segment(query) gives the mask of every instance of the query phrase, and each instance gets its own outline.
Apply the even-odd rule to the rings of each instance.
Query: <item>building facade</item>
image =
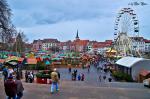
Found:
[[[42,40],[38,39],[39,40],[34,40],[33,43],[33,50],[41,50],[42,48]]]
[[[57,47],[57,46],[59,43],[60,42],[56,39],[44,39],[42,42],[42,49],[44,50],[48,50],[53,47]]]
[[[132,41],[131,50],[135,51],[144,52],[145,52],[145,42],[143,37],[132,37],[131,39]]]
[[[150,52],[150,40],[146,40],[145,38],[144,42],[145,40],[145,52]]]

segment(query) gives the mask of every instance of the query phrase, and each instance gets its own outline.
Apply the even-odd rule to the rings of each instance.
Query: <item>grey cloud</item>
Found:
[[[14,6],[13,6],[15,10],[20,10],[20,12],[25,10],[27,11],[19,15],[20,17],[24,17],[26,20],[19,20],[15,23],[25,23],[24,26],[27,26],[28,24],[26,21],[27,20],[31,20],[30,21],[29,23],[29,26],[32,22],[32,25],[41,24],[53,24],[58,23],[64,21],[84,20],[87,20],[97,18],[110,17],[111,15],[112,14],[108,12],[111,7],[109,3],[108,4],[103,1],[99,0],[61,0],[14,0],[14,2],[10,1]],[[23,15],[25,14],[28,14],[31,18],[32,16],[32,20],[28,19],[30,18]],[[107,0],[106,1],[112,2],[115,0]],[[111,5],[116,5],[117,3],[116,4],[112,3]],[[23,22],[18,22],[18,21],[22,21]]]

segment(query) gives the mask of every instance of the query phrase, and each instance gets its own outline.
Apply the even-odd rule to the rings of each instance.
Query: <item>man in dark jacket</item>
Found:
[[[8,97],[8,99],[16,99],[17,89],[17,85],[14,81],[12,76],[8,77],[9,78],[5,81],[4,85],[5,89],[5,92]]]
[[[17,78],[15,82],[17,85],[17,99],[21,99],[22,95],[23,97],[23,92],[24,88],[20,78],[20,76],[15,77]]]

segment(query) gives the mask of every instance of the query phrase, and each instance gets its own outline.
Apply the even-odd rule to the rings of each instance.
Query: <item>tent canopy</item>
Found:
[[[37,64],[37,62],[36,58],[27,58],[27,64]]]
[[[117,51],[113,49],[110,49],[105,52],[109,52],[116,53]]]
[[[116,62],[116,64],[124,66],[129,68],[133,66],[135,64],[139,62],[139,61],[148,60],[148,59],[141,58],[131,57],[124,57],[120,59]]]

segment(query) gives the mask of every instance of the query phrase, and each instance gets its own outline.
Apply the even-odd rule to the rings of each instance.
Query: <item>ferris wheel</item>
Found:
[[[131,38],[140,36],[139,35],[139,22],[137,16],[134,11],[133,9],[129,8],[122,8],[117,15],[115,22],[115,24],[114,31],[115,29],[114,36],[114,48],[117,50],[118,54],[122,55],[123,56],[131,55],[133,54],[132,51],[133,53],[132,48],[132,44],[133,40]]]

